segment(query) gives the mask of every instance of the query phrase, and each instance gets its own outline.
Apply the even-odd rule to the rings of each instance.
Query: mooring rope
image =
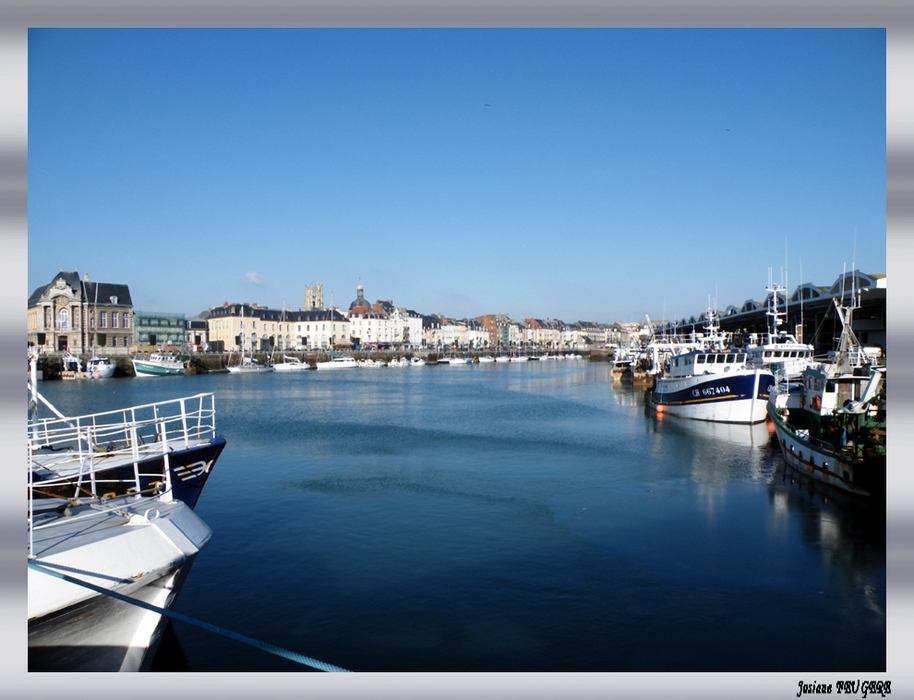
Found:
[[[189,617],[180,613],[153,605],[124,595],[51,569],[47,563],[29,559],[28,566],[38,571],[84,587],[99,593],[162,615],[169,618],[190,624],[249,645],[267,652],[316,669],[328,672],[349,672],[348,670],[319,660],[284,649],[275,645],[259,641],[250,637]]]

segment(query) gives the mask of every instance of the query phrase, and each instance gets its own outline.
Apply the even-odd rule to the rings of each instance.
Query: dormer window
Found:
[[[111,296],[110,299],[110,303],[113,305],[117,305],[118,301],[118,297],[116,296]]]

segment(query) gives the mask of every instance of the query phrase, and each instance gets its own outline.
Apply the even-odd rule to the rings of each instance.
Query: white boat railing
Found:
[[[72,487],[72,497],[104,495],[107,489],[139,491],[142,483],[157,478],[166,480],[159,488],[170,492],[169,453],[216,437],[214,395],[209,393],[117,410],[86,415],[34,419],[29,421],[28,442],[29,492],[30,504],[35,489],[60,492],[63,487]],[[154,472],[143,472],[141,464],[156,457],[163,457],[164,468],[156,466]],[[115,469],[120,470],[115,477],[110,472]],[[132,475],[125,477],[125,471],[132,471]]]

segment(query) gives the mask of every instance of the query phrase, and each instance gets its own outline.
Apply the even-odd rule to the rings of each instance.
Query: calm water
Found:
[[[885,513],[848,497],[790,479],[765,428],[695,423],[645,412],[642,392],[612,380],[607,364],[561,361],[455,367],[435,366],[240,376],[223,374],[174,378],[42,383],[43,393],[64,412],[104,410],[209,391],[216,394],[217,426],[229,442],[195,510],[213,530],[214,538],[198,558],[175,609],[187,615],[351,670],[474,671],[883,671],[886,663],[886,584]],[[174,623],[175,636],[162,645],[162,665],[199,671],[298,670],[305,667],[189,625]]]

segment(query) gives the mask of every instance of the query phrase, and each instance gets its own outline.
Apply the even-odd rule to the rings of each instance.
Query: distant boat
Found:
[[[358,363],[354,358],[347,356],[343,357],[335,357],[328,361],[318,362],[316,364],[316,369],[321,370],[331,370],[351,368],[358,368]]]
[[[410,366],[422,366],[426,365],[426,361],[418,356],[413,356],[410,360]]]
[[[185,364],[173,354],[157,353],[153,353],[145,359],[133,357],[132,362],[137,377],[181,375],[185,374]]]
[[[272,366],[274,371],[279,372],[294,372],[308,370],[310,369],[310,365],[293,356],[283,356],[283,362],[273,364]]]
[[[496,361],[495,360],[492,356],[488,355],[482,355],[478,357],[478,362],[481,363],[493,363]]]
[[[368,358],[357,361],[358,366],[362,368],[378,368],[386,366],[387,364],[386,362],[375,359]]]
[[[112,377],[117,366],[109,360],[111,359],[104,357],[94,357],[88,361],[86,368],[86,375],[95,378],[108,378]]]
[[[62,370],[68,372],[81,373],[83,367],[80,359],[68,350],[64,352],[61,361]]]

